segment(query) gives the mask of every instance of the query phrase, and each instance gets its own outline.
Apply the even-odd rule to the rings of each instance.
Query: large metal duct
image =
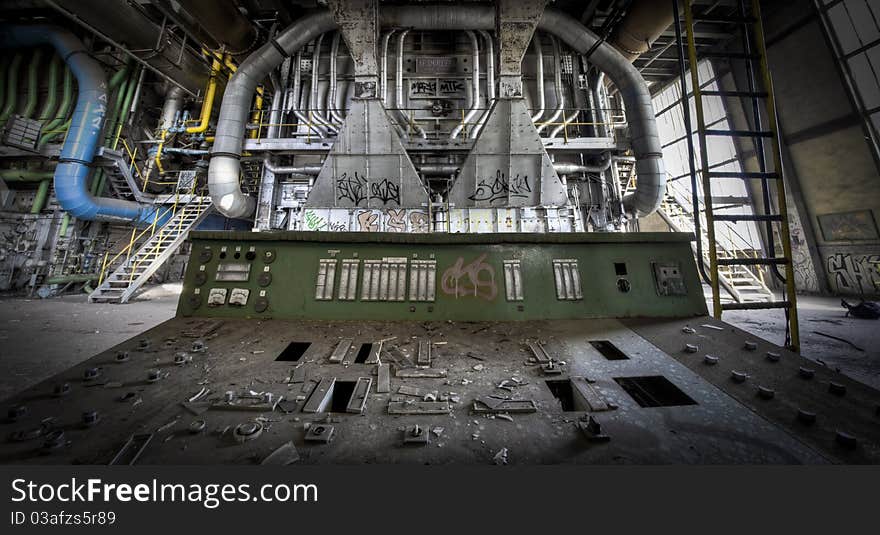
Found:
[[[152,224],[156,214],[156,206],[109,198],[95,198],[89,193],[87,184],[91,163],[100,138],[105,116],[107,100],[107,80],[101,65],[90,56],[80,40],[68,31],[58,27],[43,25],[31,26],[13,26],[0,28],[0,48],[52,45],[65,61],[76,78],[78,86],[78,96],[71,122],[54,175],[55,194],[60,205],[72,216],[82,220],[90,220],[144,224]]]
[[[629,7],[625,16],[615,30],[610,43],[626,58],[631,62],[649,50],[652,45],[674,22],[673,11],[669,2],[653,0],[635,0]]]
[[[285,54],[291,54],[321,33],[335,29],[336,25],[329,11],[306,15],[287,28],[274,40],[264,45],[245,60],[228,85],[221,106],[208,178],[210,194],[219,210],[228,217],[243,218],[253,215],[255,200],[242,193],[239,184],[241,150],[246,128],[250,103],[257,84],[282,62]],[[637,191],[623,199],[628,211],[637,216],[649,215],[658,208],[665,192],[666,178],[662,160],[662,149],[657,130],[651,98],[646,83],[637,70],[609,44],[601,42],[589,59],[615,83],[626,105],[638,175]],[[410,28],[420,30],[490,30],[495,28],[495,9],[488,6],[471,5],[452,8],[448,6],[388,6],[379,11],[381,26]],[[600,41],[596,35],[568,15],[546,9],[538,27],[542,31],[553,34],[579,53],[585,53]]]
[[[209,65],[186,48],[181,52],[181,43],[175,39],[164,43],[157,40],[164,30],[155,23],[134,3],[122,1],[92,0],[51,0],[50,4],[81,21],[132,51],[142,51],[137,56],[144,56],[143,51],[157,50],[143,60],[151,67],[185,87],[194,94],[198,94],[204,87],[209,74]]]
[[[231,54],[236,55],[247,52],[254,47],[257,36],[256,30],[246,16],[240,12],[235,1],[228,0],[177,0],[177,2],[201,28],[204,32],[208,34],[218,43],[224,45]]]

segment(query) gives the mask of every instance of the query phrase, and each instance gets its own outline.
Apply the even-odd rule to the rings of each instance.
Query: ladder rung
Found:
[[[719,266],[743,266],[766,265],[783,265],[788,263],[787,258],[730,258],[728,259],[718,259],[716,263]]]
[[[756,99],[767,98],[768,94],[764,92],[737,91],[711,90],[705,90],[700,92],[702,96],[712,96],[738,98],[752,98]]]
[[[757,179],[766,180],[779,178],[779,174],[774,172],[722,172],[720,171],[714,172],[709,171],[709,178],[729,178],[752,179]]]
[[[754,137],[770,138],[774,137],[773,131],[762,131],[740,130],[717,130],[713,129],[711,130],[705,130],[704,133],[707,136],[717,136],[740,137]]]
[[[701,54],[702,58],[717,59],[730,59],[753,60],[759,60],[760,56],[757,54],[749,54],[741,52],[706,52]]]
[[[734,303],[722,303],[721,306],[722,310],[750,310],[773,309],[786,309],[791,308],[791,301],[773,301],[771,302],[756,302]]]
[[[739,214],[735,215],[716,215],[712,218],[716,221],[729,222],[747,222],[751,221],[760,222],[767,222],[782,221],[781,215],[777,214]]]
[[[707,15],[694,15],[693,20],[696,22],[701,22],[721,24],[753,24],[757,21],[754,17],[720,16],[716,16],[705,14]]]

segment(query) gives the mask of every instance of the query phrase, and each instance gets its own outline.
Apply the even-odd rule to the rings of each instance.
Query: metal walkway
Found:
[[[146,240],[134,254],[132,254],[100,283],[98,287],[89,295],[89,302],[126,303],[139,288],[159,269],[187,238],[190,231],[203,221],[213,208],[209,197],[195,197],[188,203],[179,207],[161,228]],[[133,236],[132,243],[118,255],[130,253],[136,240]],[[169,213],[174,211],[169,207]]]

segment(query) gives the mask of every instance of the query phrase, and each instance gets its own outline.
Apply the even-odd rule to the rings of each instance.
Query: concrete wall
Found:
[[[770,66],[773,78],[783,143],[783,157],[789,191],[789,207],[795,213],[792,221],[797,269],[806,274],[795,278],[802,290],[845,295],[880,295],[880,238],[877,234],[877,222],[880,217],[880,175],[873,150],[864,133],[861,119],[855,110],[818,16],[799,2],[771,2],[764,12]],[[743,148],[743,157],[754,165],[754,149]],[[742,115],[742,105],[730,102],[733,115]],[[732,83],[744,89],[743,77],[734,73]],[[811,269],[818,280],[810,280]]]

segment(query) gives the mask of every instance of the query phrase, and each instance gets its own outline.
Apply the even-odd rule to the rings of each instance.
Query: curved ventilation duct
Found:
[[[293,53],[319,35],[337,27],[329,11],[304,16],[287,28],[275,39],[264,45],[244,61],[228,85],[221,107],[208,178],[210,193],[215,205],[226,217],[249,218],[254,212],[255,200],[241,192],[239,185],[240,159],[250,103],[257,84],[282,62],[285,56]],[[662,152],[649,91],[639,72],[612,45],[602,42],[589,59],[615,83],[625,103],[632,135],[632,149],[637,161],[638,182],[636,192],[625,197],[624,204],[627,210],[637,216],[649,215],[658,208],[665,192],[666,180],[662,159]],[[381,26],[425,30],[491,30],[495,28],[495,11],[493,7],[475,6],[401,6],[382,9],[379,14]],[[568,15],[546,9],[537,28],[555,35],[579,53],[584,54],[600,40],[596,35]]]
[[[79,39],[66,30],[53,26],[38,25],[34,26],[8,26],[0,29],[0,48],[39,46],[50,43],[65,61],[77,80],[78,96],[71,122],[54,175],[55,194],[60,205],[73,217],[83,220],[90,220],[133,223],[141,225],[152,224],[157,212],[157,207],[116,199],[91,197],[87,184],[90,168],[102,130],[108,97],[106,77],[100,64],[90,56]]]

